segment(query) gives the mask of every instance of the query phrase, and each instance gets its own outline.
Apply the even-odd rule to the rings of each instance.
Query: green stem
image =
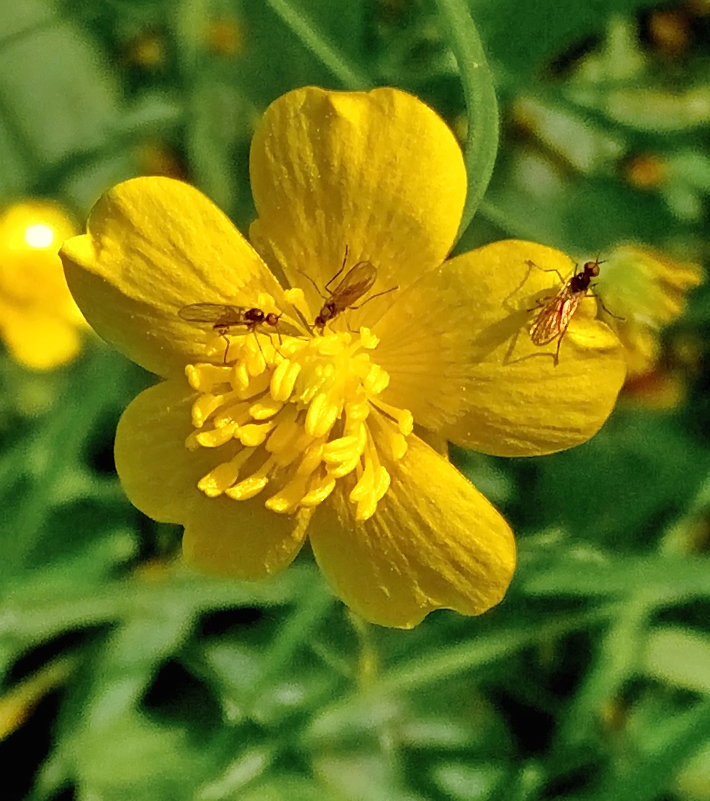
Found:
[[[458,236],[466,230],[487,188],[494,166],[498,141],[498,113],[494,84],[480,37],[464,0],[435,0],[452,51],[458,64],[467,110],[468,128],[464,151],[468,182],[468,192]]]
[[[325,37],[303,13],[300,9],[294,7],[289,0],[265,0],[267,4],[293,32],[310,52],[326,66],[339,80],[347,89],[367,89],[373,86],[372,80],[355,65],[349,62],[338,49],[329,42]]]

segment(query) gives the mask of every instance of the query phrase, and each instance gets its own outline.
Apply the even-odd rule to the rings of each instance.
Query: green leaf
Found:
[[[3,608],[4,614],[0,619],[0,638],[6,637],[27,647],[75,628],[81,628],[118,621],[133,615],[136,609],[188,604],[194,613],[234,606],[269,606],[286,604],[299,596],[308,580],[309,572],[294,567],[273,579],[250,583],[174,572],[166,568],[161,581],[142,576],[103,582],[99,587],[93,582],[80,583],[71,577],[60,587],[38,587],[34,585],[12,586],[12,591]]]
[[[643,654],[643,668],[647,675],[674,686],[710,695],[710,637],[678,626],[666,626],[653,629],[649,634]]]
[[[632,13],[636,10],[656,5],[656,0],[596,0],[592,3],[581,3],[576,0],[538,0],[528,3],[517,0],[469,0],[470,6],[490,50],[492,61],[501,67],[500,72],[506,78],[513,78],[517,81],[524,82],[537,75],[542,64],[553,58],[566,48],[595,33],[601,33],[609,17],[614,14]]]
[[[317,739],[331,737],[343,726],[348,725],[352,718],[368,714],[368,705],[377,706],[384,699],[406,693],[412,693],[430,685],[451,680],[463,673],[481,670],[539,642],[543,642],[581,628],[593,627],[617,612],[617,605],[609,605],[602,608],[573,615],[560,615],[531,625],[529,621],[522,621],[516,626],[504,627],[472,637],[464,642],[445,646],[429,651],[427,660],[418,655],[401,662],[383,673],[365,689],[340,699],[321,711],[313,721],[308,735]]]
[[[651,547],[660,535],[659,526],[653,527],[652,521],[679,511],[706,478],[710,464],[710,452],[685,429],[674,415],[619,409],[596,437],[581,446],[540,460],[537,479],[528,498],[527,510],[533,526],[540,520],[555,521],[575,534],[604,546],[617,547],[622,536],[627,550],[635,546]],[[569,492],[575,477],[582,481],[574,492]]]
[[[704,699],[685,711],[657,716],[646,720],[644,726],[633,731],[634,759],[619,759],[603,779],[596,798],[618,801],[654,801],[671,782],[681,766],[698,751],[710,736],[710,700]]]
[[[558,549],[556,557],[547,568],[537,572],[528,572],[520,577],[522,591],[530,595],[586,597],[616,597],[630,595],[636,592],[647,590],[653,594],[658,606],[684,602],[690,599],[710,596],[710,582],[708,578],[708,560],[701,557],[690,557],[684,558],[655,555],[630,556],[625,554],[576,552]]]
[[[96,50],[71,23],[58,20],[52,24],[31,29],[24,35],[6,40],[0,47],[0,108],[5,125],[11,129],[14,139],[22,144],[23,156],[31,160],[29,166],[39,175],[40,171],[81,153],[102,147],[110,136],[120,114],[116,81]],[[22,7],[38,7],[43,5],[36,0],[27,0]]]

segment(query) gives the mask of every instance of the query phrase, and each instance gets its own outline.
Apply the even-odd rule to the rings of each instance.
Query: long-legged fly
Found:
[[[368,293],[377,280],[377,269],[370,261],[359,261],[346,272],[344,276],[336,285],[334,289],[329,288],[343,272],[347,263],[348,248],[346,247],[343,263],[341,267],[326,284],[324,288],[328,295],[323,295],[313,281],[309,278],[325,301],[314,321],[314,326],[322,332],[326,325],[346,309],[358,309],[375,298],[395,290],[396,286],[370,296],[362,304],[353,305]]]
[[[182,307],[178,312],[179,317],[187,322],[208,323],[225,341],[226,345],[224,359],[226,363],[229,346],[227,332],[234,327],[242,326],[251,332],[255,332],[259,326],[267,326],[272,328],[278,333],[278,322],[281,315],[271,312],[264,312],[261,308],[209,303],[195,303]]]

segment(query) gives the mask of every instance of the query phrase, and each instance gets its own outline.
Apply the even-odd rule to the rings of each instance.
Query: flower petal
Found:
[[[92,210],[85,235],[66,240],[61,251],[69,287],[89,322],[98,333],[143,367],[161,375],[183,368],[185,363],[205,359],[204,334],[197,325],[179,319],[177,310],[193,302],[255,306],[259,290],[281,299],[279,286],[254,250],[219,209],[200,192],[187,184],[164,177],[143,177],[121,183],[104,195]]]
[[[336,490],[330,507],[314,517],[310,535],[316,559],[337,594],[360,615],[377,624],[410,629],[434,608],[452,608],[464,614],[479,614],[500,601],[511,579],[515,562],[515,546],[512,534],[505,520],[475,488],[441,456],[416,437],[411,437],[408,453],[394,470],[392,484],[373,517],[363,523],[353,521],[353,506],[347,500],[347,493]]]
[[[347,249],[348,268],[363,259],[372,262],[379,274],[372,293],[406,285],[421,273],[440,264],[452,246],[461,216],[466,190],[465,170],[460,148],[448,127],[431,109],[410,94],[386,87],[368,92],[331,92],[308,86],[285,94],[269,106],[253,139],[251,153],[251,182],[259,217],[250,230],[252,240],[263,255],[281,265],[290,283],[302,285],[315,309],[322,304],[311,284],[299,273],[303,270],[322,289],[341,266]]]
[[[390,374],[390,385],[382,397],[397,407],[410,409],[418,424],[431,428],[459,445],[502,456],[533,455],[558,451],[588,440],[601,426],[610,413],[625,376],[625,359],[618,339],[604,323],[594,319],[597,301],[592,297],[582,300],[561,343],[559,363],[555,364],[556,340],[545,346],[534,345],[527,330],[534,317],[536,300],[554,295],[561,286],[560,273],[566,280],[575,267],[566,254],[531,242],[508,240],[494,243],[451,260],[424,277],[402,294],[374,328],[381,342],[377,352],[378,363]]]
[[[131,502],[147,515],[157,520],[185,524],[183,551],[188,561],[207,571],[242,578],[258,578],[274,572],[290,563],[303,543],[307,521],[304,517],[279,515],[265,509],[262,497],[240,502],[225,498],[207,498],[197,487],[197,481],[215,465],[215,453],[209,449],[187,450],[184,440],[192,430],[190,411],[193,398],[182,381],[168,380],[148,389],[133,400],[122,416],[117,430],[115,452],[117,469],[123,487]]]

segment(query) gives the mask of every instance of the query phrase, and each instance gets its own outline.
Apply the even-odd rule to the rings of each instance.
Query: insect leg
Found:
[[[528,269],[525,275],[520,283],[503,299],[502,304],[503,308],[511,312],[516,312],[520,310],[512,306],[509,302],[514,295],[519,292],[527,281],[533,267],[536,266],[533,262],[528,260],[526,262]]]
[[[254,325],[249,327],[254,337],[263,360],[266,365],[266,359],[260,342],[258,336],[256,325]]]
[[[566,328],[558,338],[557,346],[556,351],[554,355],[554,364],[556,367],[559,363],[559,357],[562,340],[566,332]]]
[[[615,314],[608,309],[599,295],[593,292],[587,294],[587,296],[591,295],[595,297],[602,308],[608,314],[612,317],[619,320],[624,321],[626,318]]]
[[[556,268],[544,268],[540,267],[535,263],[530,260],[525,261],[531,268],[534,267],[541,271],[548,272],[554,272],[560,279],[561,283],[566,283],[566,280]]]
[[[220,337],[224,339],[225,343],[225,349],[223,357],[223,362],[226,366],[230,343],[229,339],[227,335],[228,328],[224,326],[214,327]]]
[[[531,312],[545,307],[547,304],[554,296],[544,296],[546,297],[536,299],[536,305],[532,307],[526,309],[527,312]]]
[[[347,261],[349,248],[346,244],[345,251],[343,261],[341,267],[331,278],[325,285],[324,288],[327,292],[331,283],[342,273],[345,268]]]
[[[302,270],[296,270],[309,280],[320,297],[327,301],[328,296],[324,295],[319,288],[314,279]],[[300,311],[299,314],[300,316]]]
[[[394,286],[389,289],[373,294],[362,303],[356,306],[349,306],[348,309],[353,310],[361,309],[361,308],[372,300],[376,298],[394,291],[398,290],[399,286]]]

